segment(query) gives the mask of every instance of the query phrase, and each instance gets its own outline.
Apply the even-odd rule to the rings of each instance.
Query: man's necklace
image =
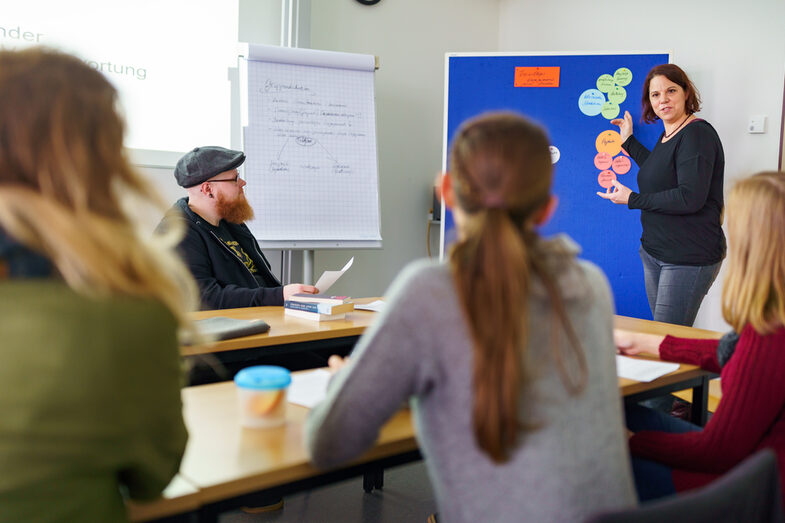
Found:
[[[676,133],[686,122],[690,117],[690,115],[687,115],[685,119],[680,123],[678,127],[676,127],[670,134],[666,133],[664,136],[665,139],[668,139]]]

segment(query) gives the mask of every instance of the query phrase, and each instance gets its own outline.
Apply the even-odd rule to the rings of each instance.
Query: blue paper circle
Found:
[[[588,116],[595,116],[599,114],[607,100],[604,94],[597,89],[586,89],[580,96],[578,102],[579,109]]]

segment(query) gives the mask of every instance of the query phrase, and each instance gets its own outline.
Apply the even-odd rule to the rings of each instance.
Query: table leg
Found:
[[[692,394],[691,422],[702,427],[705,426],[708,419],[708,407],[709,385],[709,377],[702,377],[699,385],[693,387]]]
[[[374,471],[372,470],[367,470],[363,475],[363,488],[366,493],[371,493],[373,490],[375,482],[373,477]]]
[[[381,467],[374,467],[365,471],[363,475],[363,488],[366,493],[370,493],[375,489],[382,489],[383,485],[384,469]]]

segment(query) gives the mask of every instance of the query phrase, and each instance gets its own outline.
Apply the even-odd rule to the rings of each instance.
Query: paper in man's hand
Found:
[[[342,274],[350,268],[354,260],[353,256],[340,271],[325,271],[314,285],[320,294],[325,294],[330,287],[340,278]]]

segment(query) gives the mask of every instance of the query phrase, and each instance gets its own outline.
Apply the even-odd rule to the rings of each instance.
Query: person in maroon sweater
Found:
[[[645,353],[657,355],[664,360],[698,365],[707,370],[720,373],[723,395],[715,413],[704,429],[639,405],[628,408],[627,417],[636,486],[641,502],[703,485],[723,474],[760,448],[772,448],[777,455],[782,484],[785,489],[785,338],[785,191],[785,172],[765,172],[740,181],[731,192],[727,204],[729,249],[728,271],[722,294],[723,317],[735,329],[720,340],[685,339],[633,333],[617,330],[615,336],[619,352],[630,355]]]

